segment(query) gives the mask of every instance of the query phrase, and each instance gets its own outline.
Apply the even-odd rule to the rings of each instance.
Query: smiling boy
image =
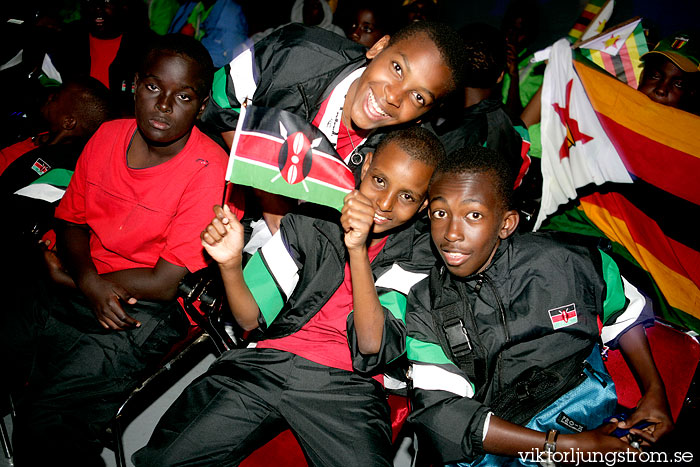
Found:
[[[284,216],[279,232],[242,268],[243,228],[227,208],[215,207],[216,216],[202,234],[203,245],[219,265],[230,307],[238,324],[247,331],[257,330],[261,338],[255,348],[235,349],[222,355],[201,379],[190,385],[160,421],[147,447],[133,455],[136,465],[210,465],[214,463],[237,464],[258,447],[289,427],[294,433],[311,465],[391,465],[391,428],[380,368],[403,353],[405,295],[410,285],[423,278],[435,260],[430,250],[425,222],[412,220],[426,205],[425,197],[432,170],[444,154],[438,139],[425,129],[414,127],[390,133],[364,162],[359,189],[347,195],[340,219],[335,212],[321,218],[316,205],[316,216],[294,213]]]
[[[194,39],[183,36],[162,36],[148,49],[137,77],[135,100],[136,118],[106,122],[89,141],[79,159],[76,170],[55,214],[59,221],[57,249],[63,268],[55,270],[54,282],[28,281],[2,313],[2,355],[6,357],[11,382],[20,387],[13,435],[17,462],[28,465],[50,465],[54,464],[101,465],[101,431],[114,414],[124,394],[133,388],[138,377],[151,364],[158,362],[187,328],[186,318],[174,298],[179,281],[187,273],[207,266],[197,234],[210,218],[207,205],[221,200],[227,157],[220,147],[193,126],[207,99],[213,68],[207,50]]]
[[[644,420],[652,422],[645,430],[632,430],[646,446],[673,428],[663,385],[655,366],[639,318],[644,301],[639,293],[621,277],[613,260],[594,246],[567,243],[553,234],[515,234],[519,214],[511,208],[513,179],[505,160],[494,151],[474,145],[453,153],[436,170],[429,188],[429,211],[432,240],[443,262],[410,291],[406,322],[408,332],[407,355],[412,364],[413,408],[410,418],[419,436],[419,457],[429,463],[470,462],[485,466],[517,461],[518,452],[540,454],[546,457],[557,451],[604,452],[630,450],[629,439],[609,436],[619,423],[601,424],[616,409],[614,386],[604,367],[597,344],[601,336],[607,345],[618,344],[644,386],[642,399],[628,422],[630,426]],[[510,456],[514,459],[496,459],[492,455]],[[599,318],[605,324],[601,333],[598,328]]]

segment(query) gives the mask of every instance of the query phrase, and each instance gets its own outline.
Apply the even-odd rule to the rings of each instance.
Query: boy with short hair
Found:
[[[391,427],[382,376],[377,370],[403,353],[405,295],[411,284],[423,278],[435,260],[430,248],[424,221],[413,219],[426,205],[425,196],[433,168],[445,154],[438,140],[427,129],[413,127],[390,133],[364,161],[360,186],[346,197],[340,220],[336,214],[322,217],[293,212],[282,219],[281,228],[242,269],[243,229],[227,208],[215,207],[216,217],[202,234],[203,245],[219,264],[232,314],[243,329],[261,331],[257,348],[236,349],[223,354],[201,379],[190,385],[160,421],[147,447],[133,455],[136,465],[163,465],[228,463],[237,464],[258,447],[289,427],[293,431],[311,465],[391,465]]]
[[[698,94],[700,86],[700,34],[696,31],[680,31],[660,41],[653,50],[643,55],[644,67],[637,90],[642,92],[655,102],[684,110],[696,114],[700,114],[700,105],[698,99]]]
[[[207,266],[197,234],[209,219],[207,204],[221,200],[227,157],[220,147],[193,126],[207,100],[213,69],[207,50],[191,37],[175,35],[159,37],[147,52],[137,77],[135,100],[136,118],[106,122],[87,144],[69,186],[56,211],[59,255],[64,269],[55,271],[54,282],[38,280],[24,285],[2,315],[0,346],[19,394],[14,439],[16,462],[31,466],[71,462],[82,465],[99,465],[102,446],[99,440],[106,424],[114,415],[123,395],[132,389],[141,373],[159,360],[186,331],[187,321],[175,298],[178,283],[186,273]]]
[[[216,73],[210,102],[201,118],[210,132],[221,135],[230,148],[238,119],[238,110],[247,97],[254,106],[281,108],[300,116],[320,129],[334,146],[337,152],[356,173],[362,165],[364,155],[374,147],[380,135],[373,135],[373,130],[416,121],[459,86],[461,80],[463,48],[458,34],[445,24],[418,22],[379,39],[369,50],[341,36],[321,29],[292,24],[276,30]],[[283,214],[289,210],[279,196],[261,195],[263,217],[274,234]]]
[[[410,293],[407,314],[407,356],[412,363],[413,411],[408,419],[415,425],[419,439],[419,455],[432,462],[474,461],[488,465],[519,459],[496,459],[492,455],[517,457],[519,452],[542,456],[539,461],[558,451],[602,452],[621,451],[654,441],[673,428],[663,384],[653,362],[639,317],[643,307],[643,297],[621,277],[615,263],[604,253],[593,246],[566,243],[554,235],[535,233],[515,235],[519,214],[509,206],[512,200],[512,180],[506,162],[490,149],[472,146],[453,154],[436,169],[429,190],[429,210],[432,240],[444,263],[433,268],[429,278],[415,285]],[[616,408],[615,388],[603,365],[597,344],[600,338],[599,319],[604,325],[601,336],[608,346],[617,341],[642,382],[644,394],[635,412],[625,422],[601,424]],[[645,420],[652,424],[643,430],[633,429],[625,440],[610,436],[615,427],[630,427]]]

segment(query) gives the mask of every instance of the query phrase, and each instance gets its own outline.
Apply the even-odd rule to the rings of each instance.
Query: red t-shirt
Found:
[[[99,39],[91,35],[89,36],[90,50],[90,58],[91,62],[90,76],[97,79],[109,89],[109,68],[116,57],[120,46],[122,37],[121,35],[113,39]]]
[[[345,263],[344,281],[327,302],[300,330],[293,334],[282,338],[259,341],[256,348],[267,348],[287,351],[319,364],[353,372],[352,361],[347,339],[346,321],[349,314],[353,309],[352,284],[349,263]],[[370,261],[374,260],[386,243],[386,237],[381,242],[367,249]]]
[[[213,219],[212,206],[222,202],[227,156],[221,147],[194,127],[183,151],[166,162],[150,168],[134,169],[127,166],[126,154],[137,128],[134,119],[124,119],[104,123],[87,144],[78,161],[74,175],[55,213],[56,217],[77,224],[86,224],[91,228],[90,247],[92,258],[99,274],[133,268],[154,267],[159,258],[192,271],[203,268],[206,264],[199,236],[201,231]]]

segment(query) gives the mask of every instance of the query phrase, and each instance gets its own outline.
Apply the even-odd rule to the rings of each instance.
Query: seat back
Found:
[[[676,421],[682,408],[695,374],[700,358],[700,344],[696,338],[669,325],[656,321],[654,326],[645,329],[653,357],[665,386],[672,416]],[[641,396],[640,390],[636,381],[624,358],[619,350],[610,350],[605,364],[616,386],[619,405],[630,409],[635,408]]]

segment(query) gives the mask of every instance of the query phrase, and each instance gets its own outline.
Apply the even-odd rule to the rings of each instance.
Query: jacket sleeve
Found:
[[[245,266],[244,271],[244,278],[248,287],[257,303],[261,313],[259,319],[260,329],[264,331],[276,318],[297,286],[303,260],[297,244],[297,238],[292,216],[288,215],[282,219],[280,228],[265,245],[258,249]]]
[[[424,279],[435,261],[434,257],[430,248],[430,239],[427,231],[421,231],[421,226],[415,226],[415,234],[412,239],[411,256],[410,260],[405,262],[395,262],[391,267],[380,274],[375,281],[375,285],[380,303],[384,313],[384,324],[381,347],[377,354],[365,355],[359,352],[356,331],[354,327],[354,313],[350,313],[347,319],[347,335],[354,368],[356,372],[366,375],[376,374],[387,371],[386,367],[405,354],[406,330],[405,324],[407,296],[412,286]]]
[[[650,300],[646,297],[633,285],[622,276],[617,265],[612,258],[600,250],[602,259],[603,275],[606,286],[605,300],[603,306],[603,315],[601,319],[603,326],[601,330],[601,338],[604,344],[610,347],[617,347],[618,339],[629,329],[640,324],[650,324],[654,318]]]
[[[427,279],[418,284],[409,294],[406,320],[408,336],[406,346],[408,359],[412,366],[411,373],[412,384],[411,399],[413,408],[409,420],[418,435],[419,456],[422,460],[443,463],[466,460],[470,461],[483,453],[484,428],[489,410],[486,406],[474,399],[474,387],[463,372],[449,359],[440,344],[435,332],[427,293],[428,283]]]

